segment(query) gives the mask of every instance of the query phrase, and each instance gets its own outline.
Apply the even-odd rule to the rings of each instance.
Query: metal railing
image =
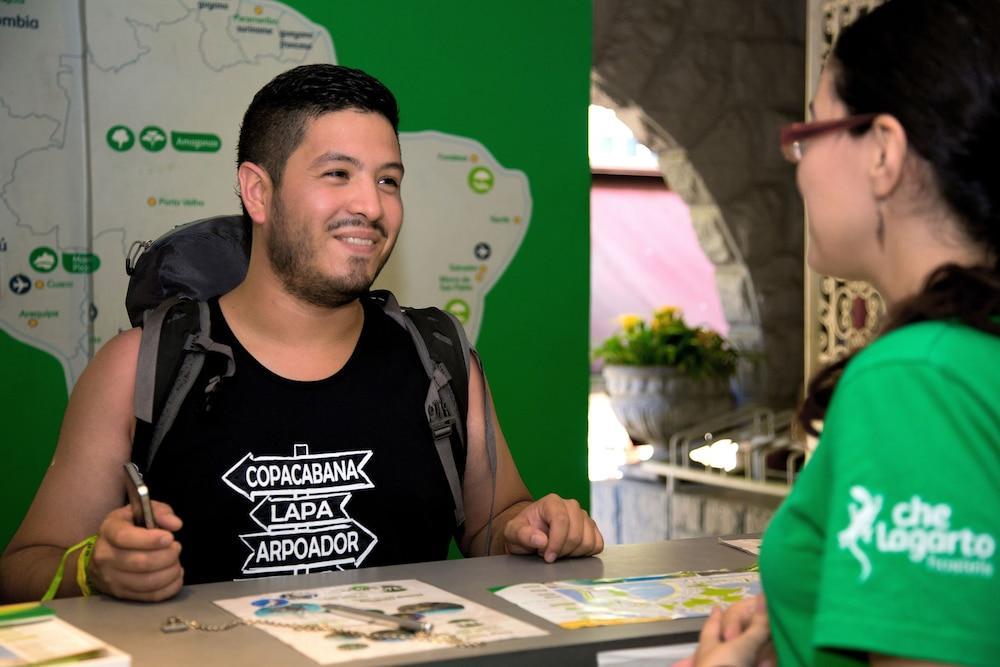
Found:
[[[641,469],[667,478],[667,493],[672,495],[675,479],[772,496],[786,496],[805,458],[805,447],[791,436],[789,429],[794,413],[790,410],[777,412],[760,406],[749,406],[711,418],[675,433],[670,439],[667,447],[668,461],[648,461],[641,464]],[[697,463],[691,459],[691,453],[701,447],[710,445],[727,439],[737,446],[735,466],[730,470]],[[780,468],[768,467],[769,456],[785,453],[784,465]]]

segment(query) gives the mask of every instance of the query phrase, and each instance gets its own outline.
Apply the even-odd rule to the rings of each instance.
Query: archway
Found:
[[[661,167],[668,184],[685,198],[691,209],[701,243],[717,267],[717,281],[736,343],[759,351],[762,359],[752,377],[745,378],[747,398],[776,409],[795,405],[802,382],[803,336],[803,243],[802,206],[795,187],[793,169],[782,158],[776,142],[781,125],[801,118],[804,97],[805,40],[805,4],[799,0],[747,0],[709,3],[687,0],[665,3],[594,1],[593,89],[603,105],[617,109],[642,142],[661,153]]]

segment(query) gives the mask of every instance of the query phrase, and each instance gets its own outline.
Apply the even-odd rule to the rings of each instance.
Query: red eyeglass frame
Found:
[[[783,155],[791,163],[796,164],[802,159],[802,142],[807,139],[831,132],[851,129],[871,122],[880,114],[876,113],[866,113],[833,120],[793,123],[782,128],[780,132],[780,147]]]

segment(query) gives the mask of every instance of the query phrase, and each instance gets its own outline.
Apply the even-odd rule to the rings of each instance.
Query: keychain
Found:
[[[397,631],[377,631],[370,634],[342,628],[329,623],[303,623],[281,622],[266,620],[246,620],[242,619],[216,624],[206,624],[196,620],[186,620],[176,616],[170,616],[161,624],[160,629],[162,633],[179,633],[190,629],[211,632],[220,632],[243,626],[265,626],[278,627],[301,631],[321,632],[359,639],[370,639],[376,641],[388,639],[384,633]],[[407,636],[431,643],[463,648],[472,648],[483,646],[483,642],[468,642],[453,634],[406,631]],[[381,632],[383,636],[376,636]]]

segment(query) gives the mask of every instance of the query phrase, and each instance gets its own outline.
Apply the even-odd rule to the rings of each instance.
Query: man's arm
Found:
[[[463,484],[466,524],[459,545],[465,556],[511,553],[523,554],[536,553],[550,562],[562,556],[585,556],[599,553],[604,545],[599,529],[575,499],[566,500],[552,493],[534,502],[519,474],[504,437],[492,401],[490,420],[495,435],[497,467],[496,472],[496,495],[492,505],[494,515],[490,544],[486,544],[487,525],[491,508],[492,478],[485,437],[484,398],[485,386],[476,359],[470,360],[467,428],[467,455]]]
[[[93,533],[99,533],[88,572],[99,591],[136,599],[160,599],[174,595],[183,583],[177,555],[180,546],[171,535],[181,524],[165,504],[156,503],[156,519],[166,530],[146,530],[132,526],[130,510],[122,506],[124,492],[122,465],[130,459],[133,424],[132,401],[141,330],[135,329],[116,336],[98,352],[76,384],[69,401],[54,456],[28,512],[0,560],[0,600],[37,600],[46,592],[65,550]],[[57,596],[80,595],[76,581],[77,551],[69,559]]]

